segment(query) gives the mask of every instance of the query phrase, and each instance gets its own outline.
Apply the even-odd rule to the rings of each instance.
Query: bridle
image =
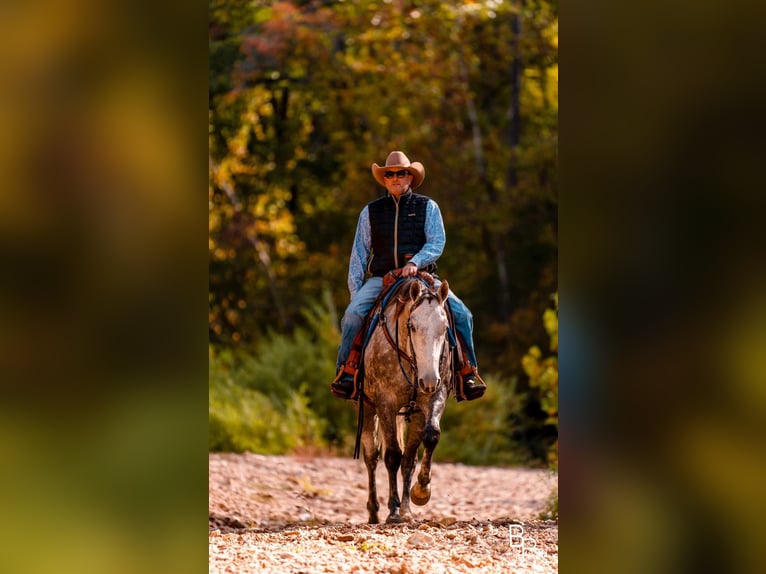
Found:
[[[406,323],[407,333],[407,341],[409,348],[409,354],[399,345],[399,318],[397,314],[395,325],[395,336],[391,336],[385,314],[381,312],[380,319],[380,325],[387,341],[391,347],[397,354],[398,364],[405,379],[412,389],[412,396],[405,411],[399,414],[405,417],[406,421],[410,423],[410,416],[416,409],[416,403],[418,388],[416,383],[418,376],[417,358],[413,341],[411,316],[415,309],[425,301],[437,298],[436,292],[425,288],[410,306]],[[403,363],[403,359],[410,367],[412,376],[408,375]],[[444,354],[445,337],[440,354],[440,358]]]

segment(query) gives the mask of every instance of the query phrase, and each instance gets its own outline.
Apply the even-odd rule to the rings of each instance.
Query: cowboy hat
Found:
[[[419,162],[410,162],[406,155],[400,151],[392,151],[387,157],[385,165],[381,167],[377,163],[373,163],[371,167],[372,173],[374,177],[381,185],[385,186],[383,174],[387,171],[396,171],[400,169],[405,169],[412,174],[411,188],[414,189],[421,185],[425,176],[424,166]]]

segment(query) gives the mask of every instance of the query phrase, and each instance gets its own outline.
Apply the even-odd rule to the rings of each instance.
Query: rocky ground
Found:
[[[432,470],[432,499],[425,507],[412,506],[413,520],[400,525],[366,524],[367,476],[363,461],[344,458],[269,456],[246,454],[210,454],[209,461],[209,573],[319,573],[330,572],[443,574],[447,573],[554,572],[558,570],[558,522],[539,519],[557,482],[557,475],[545,470],[465,466],[458,464],[434,463]],[[387,475],[382,461],[377,470],[378,494],[381,501],[381,521],[387,516]]]

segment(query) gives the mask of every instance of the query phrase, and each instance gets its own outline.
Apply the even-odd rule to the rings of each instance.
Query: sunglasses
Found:
[[[391,171],[387,171],[383,174],[386,179],[390,179],[394,177],[395,176],[399,178],[402,178],[411,175],[411,173],[405,170],[400,170],[396,172]]]

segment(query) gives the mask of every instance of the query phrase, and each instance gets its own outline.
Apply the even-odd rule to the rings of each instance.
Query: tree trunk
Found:
[[[517,152],[520,140],[521,126],[520,104],[521,84],[521,78],[523,63],[520,51],[521,15],[517,12],[512,17],[512,37],[511,42],[513,53],[513,58],[511,66],[511,99],[509,112],[510,120],[508,135],[508,144],[511,151],[507,177],[507,187],[512,194],[518,184],[518,157]]]
[[[466,87],[466,96],[467,114],[471,125],[475,167],[480,180],[485,188],[491,204],[497,204],[497,192],[487,176],[486,161],[483,151],[483,139],[475,103],[470,94],[468,75],[464,64],[461,60],[460,65],[461,76]],[[509,287],[504,240],[504,234],[496,230],[487,230],[486,236],[490,237],[489,247],[494,253],[494,257],[497,270],[498,282],[498,291],[496,299],[498,303],[500,315],[504,316],[508,314],[510,306]]]

